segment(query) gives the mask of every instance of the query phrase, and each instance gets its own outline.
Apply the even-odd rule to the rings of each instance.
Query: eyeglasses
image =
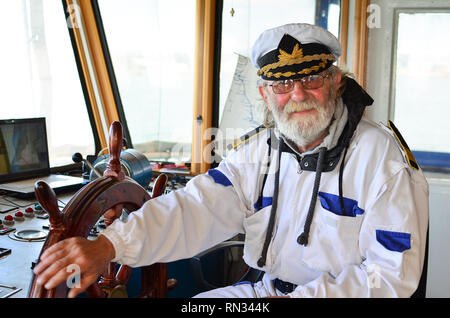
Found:
[[[289,79],[285,80],[275,81],[271,84],[268,84],[268,86],[271,86],[274,93],[277,94],[285,94],[291,92],[295,86],[295,82],[301,82],[303,89],[309,90],[310,89],[317,89],[323,86],[324,82],[324,79],[330,77],[330,74],[324,75],[320,75],[310,75],[302,78],[296,79]]]

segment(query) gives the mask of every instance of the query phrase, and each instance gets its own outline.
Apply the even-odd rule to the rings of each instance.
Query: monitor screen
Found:
[[[4,119],[0,120],[0,182],[5,182],[34,177],[42,176],[50,172],[47,140],[45,118],[29,118],[25,119]]]

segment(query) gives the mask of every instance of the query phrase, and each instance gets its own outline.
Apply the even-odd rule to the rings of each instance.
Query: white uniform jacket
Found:
[[[265,266],[261,268],[272,279],[276,278],[298,285],[290,297],[408,297],[416,290],[422,270],[428,223],[428,186],[421,170],[409,167],[401,146],[388,128],[362,119],[358,125],[347,151],[343,173],[343,195],[346,215],[342,215],[339,205],[338,188],[339,168],[322,174],[307,246],[300,245],[297,240],[303,229],[310,202],[316,172],[302,170],[295,155],[285,152],[281,154],[278,205],[273,234],[268,248]],[[126,223],[117,220],[102,233],[113,243],[116,253],[115,261],[133,266],[141,266],[156,262],[167,262],[190,257],[239,233],[245,233],[244,259],[249,266],[257,268],[267,230],[274,189],[274,176],[278,163],[277,149],[272,149],[269,172],[261,199],[260,194],[263,176],[267,162],[269,128],[236,147],[218,167],[194,178],[184,188],[149,201],[139,210],[131,214]]]

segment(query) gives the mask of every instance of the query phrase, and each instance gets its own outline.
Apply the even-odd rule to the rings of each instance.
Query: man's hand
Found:
[[[51,289],[66,281],[68,277],[72,275],[73,270],[68,270],[68,266],[75,264],[80,268],[80,283],[79,288],[75,287],[70,290],[68,297],[72,298],[86,290],[98,277],[104,270],[109,263],[115,256],[115,251],[113,246],[109,240],[101,235],[94,241],[90,241],[84,238],[79,237],[75,237],[64,240],[52,246],[43,252],[38,263],[33,270],[38,277],[36,282],[47,289]]]

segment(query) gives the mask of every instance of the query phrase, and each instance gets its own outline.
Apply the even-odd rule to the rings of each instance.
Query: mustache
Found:
[[[290,100],[284,107],[283,112],[287,113],[288,114],[295,112],[300,112],[308,110],[315,109],[319,108],[320,106],[317,102],[311,101],[299,102]]]

